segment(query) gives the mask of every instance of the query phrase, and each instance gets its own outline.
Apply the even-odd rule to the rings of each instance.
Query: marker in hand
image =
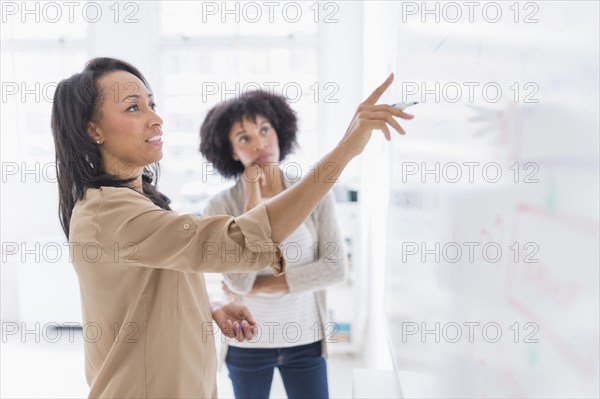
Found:
[[[401,103],[396,103],[391,105],[391,106],[400,110],[403,111],[407,108],[414,105],[418,104],[418,102],[399,102]]]

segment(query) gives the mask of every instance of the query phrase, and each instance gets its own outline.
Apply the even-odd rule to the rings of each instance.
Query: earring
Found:
[[[96,140],[97,144],[100,144],[100,141],[98,139],[97,142]]]

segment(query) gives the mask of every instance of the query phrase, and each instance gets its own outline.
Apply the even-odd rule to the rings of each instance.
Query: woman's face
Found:
[[[114,71],[101,77],[98,81],[102,94],[102,102],[95,122],[91,122],[89,131],[95,141],[100,141],[99,145],[102,156],[104,170],[122,177],[133,177],[139,175],[145,166],[160,160],[162,156],[162,119],[155,113],[155,104],[152,95],[141,80],[134,75],[124,71]]]
[[[249,163],[256,163],[262,166],[268,163],[278,163],[280,155],[277,133],[266,118],[260,115],[256,115],[256,123],[247,117],[243,118],[242,123],[236,121],[230,129],[229,138],[232,149],[232,158],[239,161],[246,166]]]

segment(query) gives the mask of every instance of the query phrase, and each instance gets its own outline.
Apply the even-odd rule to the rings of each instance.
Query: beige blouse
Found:
[[[77,202],[72,213],[69,238],[71,258],[79,280],[82,306],[86,377],[91,390],[88,397],[135,398],[199,398],[216,397],[216,360],[213,336],[215,332],[202,272],[256,272],[271,264],[275,275],[283,274],[285,267],[280,248],[273,242],[266,207],[262,205],[239,217],[224,216],[202,217],[183,215],[161,209],[140,193],[128,188],[102,187],[98,189],[87,189],[83,199]]]

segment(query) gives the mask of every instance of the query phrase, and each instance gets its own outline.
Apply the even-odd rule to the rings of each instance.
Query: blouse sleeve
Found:
[[[317,291],[345,280],[347,271],[347,260],[346,252],[341,233],[336,217],[333,193],[330,192],[321,202],[315,212],[317,213],[316,224],[318,235],[318,259],[314,262],[299,266],[287,269],[285,276],[290,292],[295,293],[309,291]]]
[[[191,214],[183,215],[162,209],[140,194],[130,189],[102,187],[102,198],[98,211],[93,219],[97,227],[97,239],[108,255],[116,257],[119,262],[133,266],[170,269],[185,272],[247,272],[260,270],[270,265],[275,275],[281,275],[286,268],[280,247],[271,240],[271,229],[266,208],[263,204],[238,217],[226,216],[199,217]]]
[[[223,276],[228,287],[235,293],[243,295],[248,294],[252,289],[257,276],[257,272],[252,272],[248,273],[224,273]],[[208,203],[201,214],[209,216],[216,215],[226,215],[232,212],[228,208],[225,200],[218,200],[215,198]]]

